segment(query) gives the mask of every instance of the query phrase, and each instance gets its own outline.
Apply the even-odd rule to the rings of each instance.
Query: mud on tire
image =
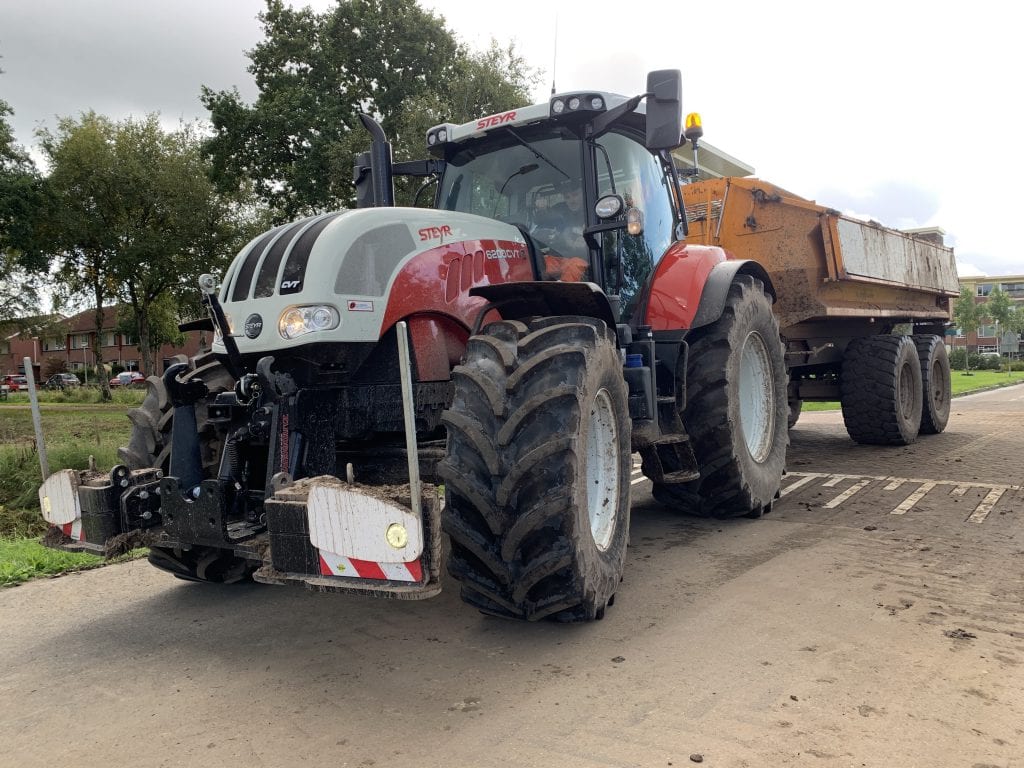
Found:
[[[454,369],[454,402],[443,418],[448,432],[447,455],[438,470],[446,485],[446,503],[442,526],[451,540],[448,572],[461,583],[462,600],[487,614],[527,620],[583,621],[602,618],[621,580],[628,537],[631,459],[627,393],[614,335],[601,321],[585,317],[556,317],[528,323],[509,321],[491,324],[470,339],[463,364]]]
[[[907,445],[916,439],[921,424],[922,404],[922,385],[921,366],[916,345],[909,336],[880,335],[856,338],[850,341],[844,353],[840,385],[843,419],[849,435],[856,442],[863,444],[886,445]]]
[[[785,362],[778,324],[762,281],[743,275],[734,279],[721,317],[715,323],[692,332],[688,340],[687,402],[681,418],[690,437],[701,475],[696,481],[672,484],[655,482],[652,493],[659,502],[687,513],[715,517],[757,516],[769,509],[780,488],[788,443],[789,406]]]

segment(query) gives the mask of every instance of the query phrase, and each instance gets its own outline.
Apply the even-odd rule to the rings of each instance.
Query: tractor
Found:
[[[132,437],[111,472],[58,472],[39,492],[53,546],[102,552],[127,543],[148,545],[150,563],[186,580],[215,582],[256,581],[406,599],[426,598],[440,591],[443,569],[459,584],[464,602],[486,614],[525,620],[588,621],[602,618],[622,579],[628,540],[634,455],[660,501],[687,513],[721,517],[762,515],[778,496],[788,442],[787,372],[770,277],[756,261],[731,259],[721,247],[688,244],[680,174],[669,152],[684,142],[679,71],[651,71],[645,93],[630,98],[598,91],[559,93],[542,103],[427,131],[427,160],[396,163],[380,125],[363,115],[373,143],[354,163],[358,208],[317,215],[274,228],[245,245],[220,280],[208,274],[199,281],[208,316],[182,328],[213,333],[212,349],[150,378],[147,399],[131,413]],[[433,208],[394,206],[394,177],[413,176],[435,195]],[[687,130],[694,142],[701,132],[696,121]]]

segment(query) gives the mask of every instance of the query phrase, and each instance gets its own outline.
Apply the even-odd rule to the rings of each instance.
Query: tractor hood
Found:
[[[260,354],[327,342],[375,342],[396,322],[418,312],[451,316],[468,327],[483,300],[467,294],[473,286],[534,279],[526,241],[517,227],[477,215],[417,208],[383,207],[328,213],[278,227],[255,238],[235,257],[221,285],[219,297],[241,355]],[[218,337],[213,346],[215,352],[225,352],[223,341]]]

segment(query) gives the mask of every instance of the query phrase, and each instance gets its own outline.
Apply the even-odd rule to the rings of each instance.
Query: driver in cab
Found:
[[[562,199],[545,212],[542,223],[536,229],[537,238],[543,246],[545,278],[573,282],[582,281],[589,266],[586,258],[588,251],[583,235],[585,220],[583,209],[583,192],[580,184],[567,179],[557,187]]]

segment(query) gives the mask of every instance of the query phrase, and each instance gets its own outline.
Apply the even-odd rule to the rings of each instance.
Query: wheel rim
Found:
[[[939,361],[935,361],[932,367],[931,378],[931,394],[934,411],[942,413],[948,400],[947,394],[949,385],[943,366]]]
[[[618,436],[614,411],[608,390],[601,388],[591,405],[587,441],[586,497],[590,530],[598,550],[605,551],[610,545],[618,512],[619,478],[619,457]]]
[[[914,395],[914,383],[913,372],[910,364],[904,364],[900,369],[898,382],[899,392],[898,398],[901,418],[909,418],[913,415]]]
[[[775,416],[775,394],[771,363],[767,347],[763,338],[757,332],[751,332],[744,341],[741,354],[739,388],[740,423],[746,447],[753,460],[759,463],[764,461],[770,453],[773,441]]]

